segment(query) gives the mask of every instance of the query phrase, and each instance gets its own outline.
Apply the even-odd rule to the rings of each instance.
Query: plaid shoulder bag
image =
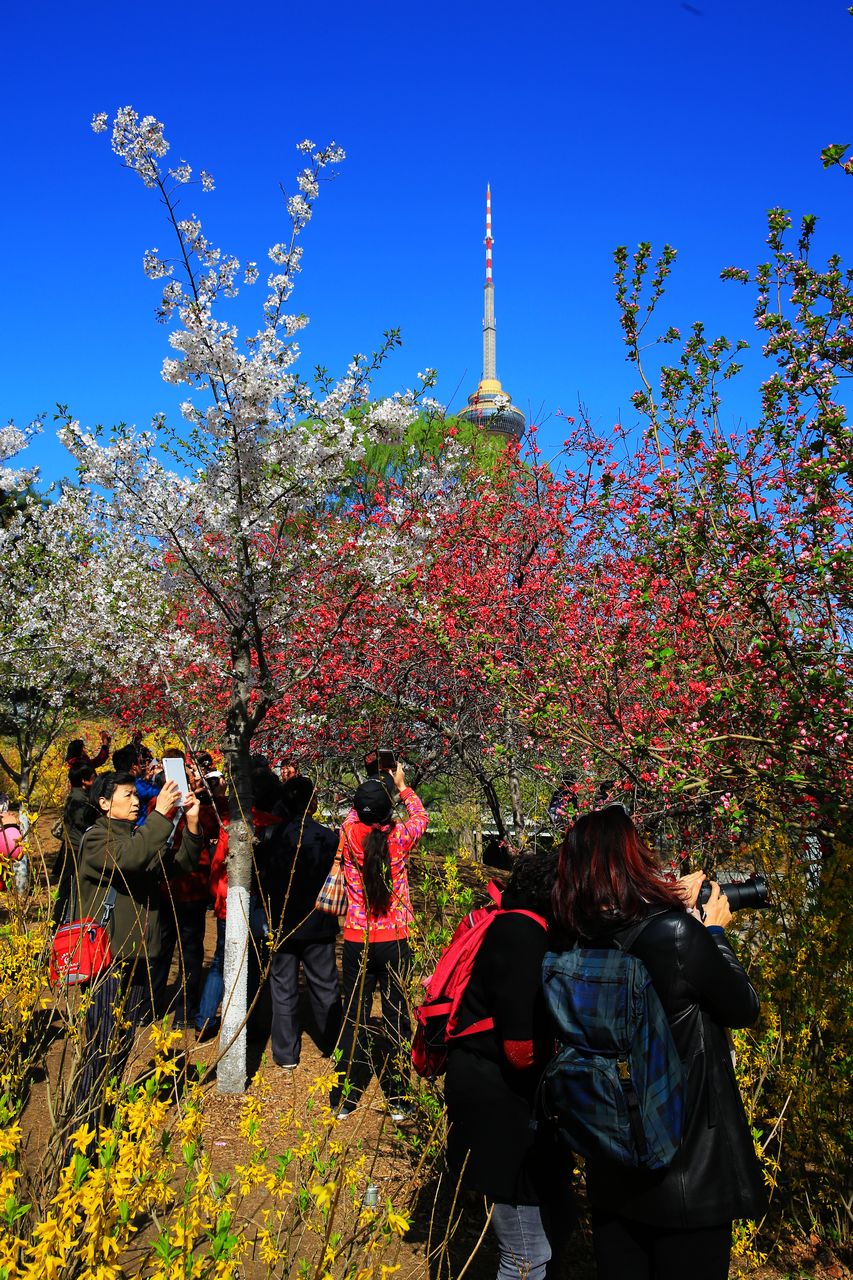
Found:
[[[343,863],[343,850],[346,837],[342,828],[338,846],[332,866],[320,890],[315,903],[315,909],[325,914],[340,916],[346,912],[348,903]]]

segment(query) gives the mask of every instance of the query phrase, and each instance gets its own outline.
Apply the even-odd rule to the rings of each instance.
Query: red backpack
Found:
[[[524,915],[534,920],[547,930],[547,921],[536,913],[522,909],[502,909],[501,904],[501,891],[493,881],[487,887],[492,903],[468,913],[461,921],[431,976],[424,980],[426,1000],[415,1010],[416,1030],[412,1045],[412,1064],[420,1076],[431,1078],[441,1075],[446,1069],[449,1044],[466,1036],[493,1029],[495,1020],[489,1016],[463,1028],[459,1027],[460,1006],[470,979],[476,957],[492,922],[500,916],[510,914]]]

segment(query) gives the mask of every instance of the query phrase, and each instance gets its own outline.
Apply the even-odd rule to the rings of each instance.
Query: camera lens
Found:
[[[756,873],[741,882],[720,883],[721,892],[726,896],[730,908],[733,912],[748,909],[763,909],[769,907],[769,896],[766,881],[763,875]],[[708,901],[711,891],[711,882],[704,881],[697,901],[702,905]]]

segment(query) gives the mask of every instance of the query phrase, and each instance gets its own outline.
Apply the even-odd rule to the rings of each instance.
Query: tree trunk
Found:
[[[217,1069],[217,1091],[221,1093],[241,1093],[245,1091],[247,1080],[248,955],[251,944],[249,925],[249,902],[252,872],[252,847],[249,703],[251,664],[248,649],[241,646],[232,652],[232,701],[227,718],[224,748],[229,798],[228,880],[224,967],[224,988],[220,1041],[221,1055]]]
[[[505,715],[505,745],[507,753],[509,790],[512,813],[513,829],[516,840],[520,837],[524,829],[523,804],[520,781],[517,770],[515,753],[513,749],[512,731],[509,713],[508,710]]]

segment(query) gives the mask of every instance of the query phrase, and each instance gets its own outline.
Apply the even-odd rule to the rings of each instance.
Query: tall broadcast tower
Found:
[[[484,294],[483,345],[483,374],[476,391],[468,397],[468,406],[460,416],[465,420],[480,426],[490,433],[516,439],[520,438],[524,430],[525,420],[523,413],[512,404],[509,395],[503,391],[496,373],[496,329],[494,307],[494,288],[492,270],[492,234],[490,186],[486,188],[486,274]]]

